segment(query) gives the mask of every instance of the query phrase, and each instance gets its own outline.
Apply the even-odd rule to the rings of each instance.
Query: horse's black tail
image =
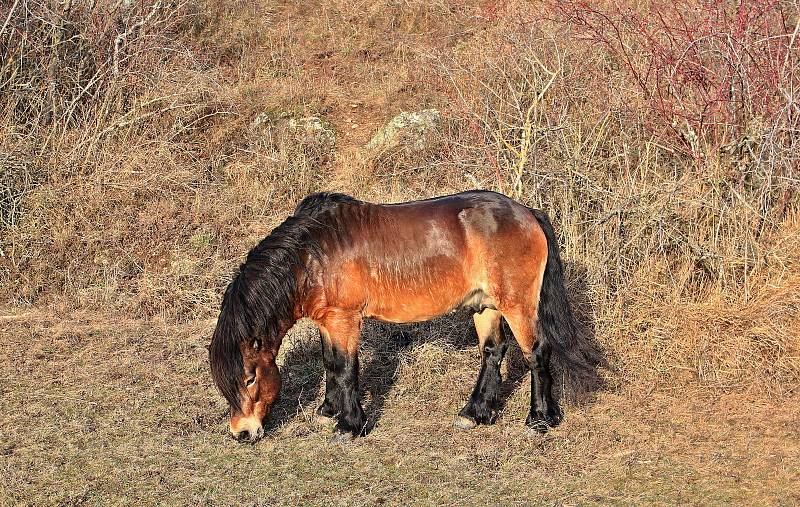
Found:
[[[570,390],[582,391],[597,376],[596,367],[586,356],[579,342],[576,321],[566,291],[563,268],[558,243],[553,226],[547,214],[539,210],[531,209],[546,237],[548,248],[548,255],[540,295],[538,309],[539,333],[545,344],[549,345],[563,369],[573,382]]]

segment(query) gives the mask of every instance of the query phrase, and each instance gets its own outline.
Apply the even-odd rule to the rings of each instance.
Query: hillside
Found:
[[[0,5],[0,386],[6,405],[0,417],[1,503],[234,503],[395,504],[406,495],[432,505],[489,501],[495,494],[524,505],[525,494],[551,504],[799,502],[800,263],[800,21],[797,6],[788,2],[712,3],[559,2],[319,1],[40,2],[18,0]],[[600,389],[569,400],[564,426],[542,438],[523,435],[522,421],[529,384],[509,362],[506,409],[497,424],[462,435],[449,426],[472,386],[478,365],[476,344],[462,317],[402,329],[372,323],[364,338],[365,409],[376,427],[368,437],[343,448],[327,442],[328,429],[315,427],[309,416],[320,395],[321,356],[307,322],[293,332],[282,356],[285,390],[269,437],[250,448],[225,438],[224,401],[209,378],[206,349],[229,277],[246,253],[309,193],[329,189],[374,202],[396,202],[474,188],[497,190],[553,216],[566,263],[568,289],[582,324],[580,339],[601,349],[606,361]]]

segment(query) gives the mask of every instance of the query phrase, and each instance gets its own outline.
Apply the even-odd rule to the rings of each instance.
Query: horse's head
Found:
[[[275,361],[283,337],[300,316],[297,296],[299,284],[298,273],[306,273],[306,253],[311,219],[291,217],[275,229],[251,251],[225,291],[218,320],[209,349],[211,372],[217,386],[230,405],[230,432],[241,440],[253,441],[263,436],[263,422],[269,415],[281,387],[280,373]]]
[[[243,372],[241,376],[238,397],[238,407],[235,402],[231,403],[229,428],[232,435],[239,440],[254,441],[262,437],[264,432],[263,423],[270,414],[273,404],[277,398],[281,387],[281,379],[279,369],[276,364],[273,352],[264,347],[258,338],[249,343],[241,343],[240,348],[242,359]]]
[[[209,356],[212,376],[217,386],[230,405],[230,417],[229,428],[232,435],[239,440],[254,442],[264,435],[263,424],[270,413],[281,387],[280,372],[275,360],[278,351],[276,346],[259,338],[249,339],[235,339],[236,333],[231,333],[226,319],[221,317],[209,348]]]

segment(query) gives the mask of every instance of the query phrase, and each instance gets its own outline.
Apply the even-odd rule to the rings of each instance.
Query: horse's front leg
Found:
[[[326,391],[324,403],[317,410],[320,415],[337,418],[336,428],[339,433],[359,436],[365,434],[365,418],[358,394],[358,379],[359,373],[358,348],[362,321],[359,315],[338,311],[330,311],[323,320],[318,322],[321,334],[323,355],[326,371]]]
[[[325,395],[323,403],[316,410],[317,415],[327,418],[335,418],[339,413],[342,405],[341,398],[341,390],[338,388],[337,377],[335,372],[337,360],[337,353],[327,333],[320,331],[320,338],[322,355],[325,368]]]
[[[485,309],[480,313],[475,313],[473,317],[479,340],[479,349],[481,357],[481,368],[473,391],[467,404],[459,413],[454,422],[455,426],[462,429],[470,429],[479,424],[490,424],[494,421],[501,378],[500,367],[508,346],[502,329],[500,312],[490,309]]]

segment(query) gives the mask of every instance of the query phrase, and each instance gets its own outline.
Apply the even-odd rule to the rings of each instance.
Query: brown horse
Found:
[[[239,439],[254,440],[263,436],[262,425],[278,395],[282,382],[275,360],[284,335],[300,317],[309,317],[319,326],[326,374],[326,397],[316,413],[337,419],[337,431],[343,435],[364,435],[366,419],[358,397],[359,337],[364,317],[399,323],[425,321],[464,306],[472,310],[479,341],[482,368],[469,401],[456,418],[455,426],[466,429],[493,422],[500,380],[500,365],[508,345],[500,320],[506,319],[532,373],[531,406],[526,423],[540,433],[559,424],[563,415],[552,395],[549,363],[552,350],[567,358],[567,365],[584,367],[574,360],[575,326],[565,292],[561,260],[553,228],[547,216],[494,192],[472,191],[433,199],[386,205],[366,203],[341,194],[314,194],[302,200],[293,213],[252,250],[224,294],[220,316],[209,348],[212,377],[231,406],[230,432]]]

